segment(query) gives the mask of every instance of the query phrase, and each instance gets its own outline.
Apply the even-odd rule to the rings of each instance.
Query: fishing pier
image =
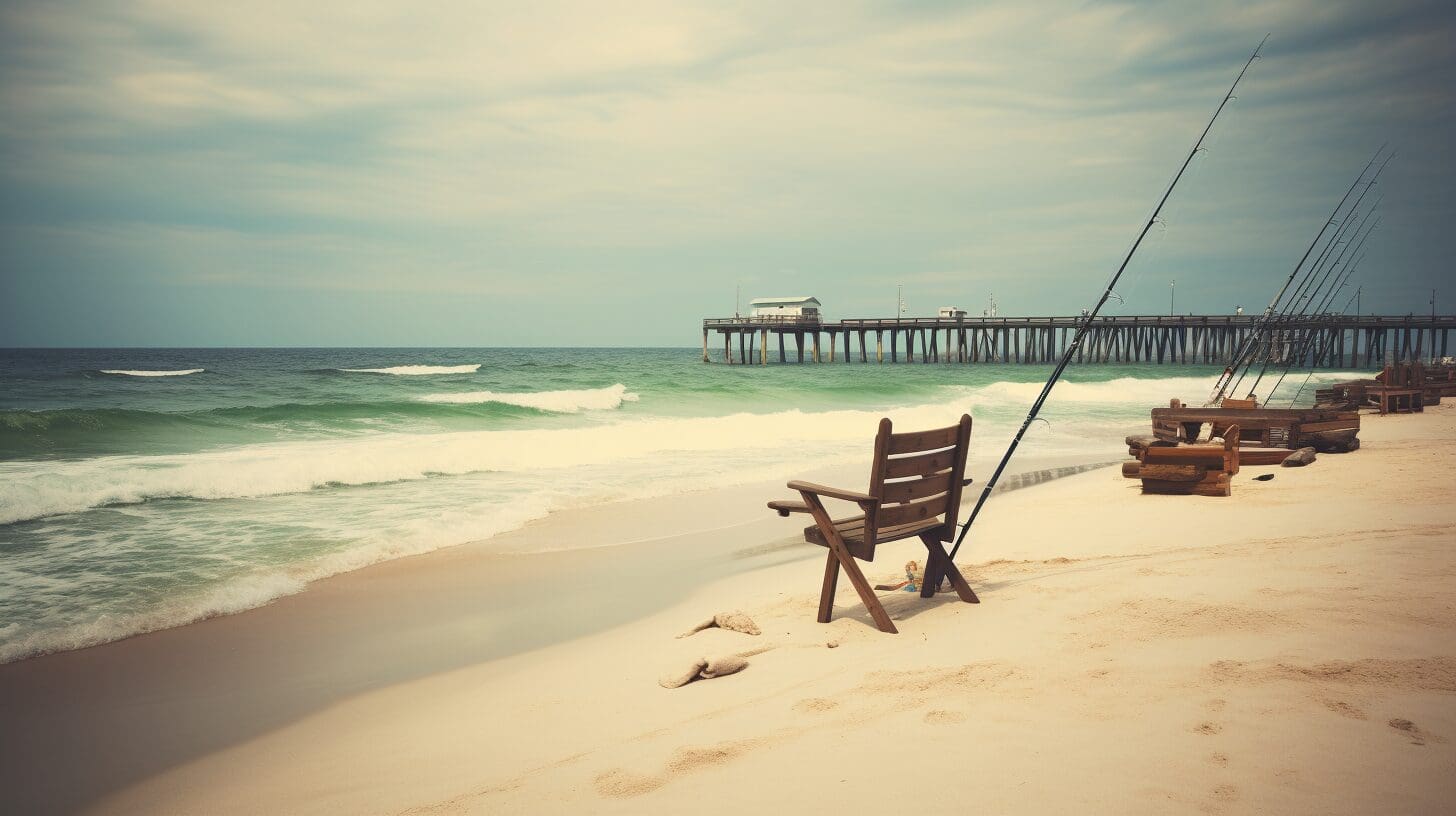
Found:
[[[1448,333],[1456,327],[1456,315],[1405,316],[1347,315],[1289,316],[1238,315],[1191,315],[1183,316],[1094,316],[1073,363],[1142,363],[1224,365],[1244,343],[1254,342],[1269,362],[1314,367],[1357,367],[1387,359],[1431,359],[1449,356]],[[789,362],[791,347],[794,362],[1055,364],[1067,350],[1086,316],[1042,317],[867,318],[824,322],[816,315],[763,315],[704,319],[702,330],[702,361],[744,365]]]

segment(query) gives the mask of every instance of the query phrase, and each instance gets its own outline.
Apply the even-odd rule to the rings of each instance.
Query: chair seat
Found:
[[[865,547],[865,515],[856,516],[833,520],[834,528],[843,539],[851,554],[862,560],[873,561],[873,552]],[[936,517],[880,528],[876,535],[876,543],[883,543],[911,537],[945,525],[942,519]],[[818,525],[812,525],[804,528],[805,541],[827,547],[828,543]]]

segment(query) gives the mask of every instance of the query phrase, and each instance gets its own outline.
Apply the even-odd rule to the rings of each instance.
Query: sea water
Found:
[[[967,411],[974,417],[972,472],[983,481],[1050,373],[1047,366],[910,364],[704,365],[696,349],[113,349],[0,351],[0,662],[89,645],[257,606],[304,588],[309,581],[380,561],[492,537],[560,509],[793,476],[820,467],[864,461],[879,417],[889,415],[902,428],[945,426]],[[1195,404],[1206,398],[1219,369],[1189,366],[1109,366],[1070,367],[1021,447],[1017,459],[1045,463],[1118,459],[1125,433],[1146,432],[1148,409],[1176,396]],[[1287,401],[1305,379],[1290,376],[1276,398]],[[1350,378],[1350,373],[1320,373],[1314,382]],[[540,547],[570,547],[570,541],[542,541]]]

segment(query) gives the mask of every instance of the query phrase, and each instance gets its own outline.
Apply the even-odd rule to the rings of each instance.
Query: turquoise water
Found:
[[[251,607],[300,590],[311,580],[384,560],[493,536],[558,509],[784,477],[822,466],[861,461],[879,416],[889,415],[902,427],[944,426],[966,411],[976,419],[972,465],[982,471],[998,457],[1048,373],[1048,367],[825,364],[748,367],[703,364],[696,349],[389,349],[131,350],[0,350],[0,662],[90,644]],[[1083,366],[1070,369],[1017,456],[1041,464],[1120,457],[1125,433],[1143,431],[1149,408],[1175,396],[1201,402],[1219,370],[1199,367]]]

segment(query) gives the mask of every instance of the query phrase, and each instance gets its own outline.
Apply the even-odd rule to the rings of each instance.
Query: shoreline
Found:
[[[708,711],[737,711],[746,700],[782,695],[784,683],[827,700],[857,695],[823,659],[856,655],[849,674],[865,682],[897,666],[934,666],[957,653],[982,659],[986,642],[1010,671],[1039,658],[1023,628],[1057,629],[1023,616],[1083,595],[1039,594],[1037,585],[1075,579],[1101,585],[1113,573],[1151,569],[1238,541],[1243,531],[1218,508],[1236,508],[1261,522],[1261,537],[1331,535],[1350,525],[1334,516],[1290,514],[1290,502],[1314,497],[1336,509],[1340,495],[1308,493],[1304,481],[1336,486],[1373,481],[1405,434],[1424,434],[1447,446],[1454,415],[1444,406],[1421,417],[1367,420],[1361,452],[1323,457],[1309,470],[1280,469],[1266,486],[1241,473],[1232,499],[1177,497],[1131,509],[1140,499],[1114,471],[1095,470],[997,498],[960,561],[985,603],[969,606],[891,596],[887,605],[905,634],[885,641],[843,590],[831,625],[814,624],[812,610],[822,550],[799,541],[799,522],[775,517],[762,504],[783,492],[782,482],[726,489],[695,516],[651,513],[659,499],[561,515],[498,537],[556,535],[600,541],[636,532],[637,543],[518,556],[486,555],[478,545],[463,545],[376,565],[317,582],[304,592],[253,610],[99,646],[0,666],[0,706],[27,741],[19,762],[7,762],[5,788],[30,812],[61,812],[88,806],[101,812],[210,811],[396,812],[464,799],[458,812],[531,809],[521,797],[546,792],[592,809],[659,812],[686,805],[688,790],[649,772],[659,734],[701,745]],[[697,619],[741,605],[764,625],[765,636],[745,645],[774,647],[740,676],[665,692],[654,680],[679,654],[739,647],[742,636],[712,630],[681,642],[671,637]],[[754,750],[693,770],[697,782],[743,786],[742,767],[761,767]],[[750,733],[756,747],[778,726],[736,713],[733,728]],[[872,583],[895,572],[910,549],[901,547],[867,568]],[[1145,516],[1151,525],[1118,526],[1116,537],[1081,535],[1097,516],[1119,524]],[[589,695],[613,711],[581,709],[583,682],[599,684]],[[1193,534],[1183,542],[1157,534],[1162,521]],[[1456,729],[1427,714],[1421,727],[1456,736]],[[863,474],[816,475],[824,481],[858,484]],[[280,756],[310,757],[305,769],[278,766]],[[1348,498],[1349,512],[1374,504],[1364,495]],[[583,766],[616,761],[578,780]],[[608,737],[628,747],[603,755]],[[1426,487],[1449,501],[1450,487]],[[845,648],[821,649],[831,635]],[[1413,513],[1444,517],[1440,506]]]
[[[643,618],[677,604],[708,580],[816,557],[763,503],[786,492],[782,483],[791,477],[849,484],[862,482],[861,467],[807,469],[778,480],[655,498],[627,500],[561,510],[490,538],[386,560],[319,579],[261,605],[89,646],[0,664],[0,719],[33,736],[27,747],[31,768],[8,762],[0,772],[0,790],[29,790],[41,779],[40,796],[21,799],[28,812],[47,812],[46,801],[78,806],[90,798],[193,757],[245,740],[358,694],[567,642]],[[143,699],[192,727],[140,753],[124,739],[97,742],[97,725],[112,722],[103,732],[163,734],[124,714]],[[70,762],[89,768],[85,781],[47,775]],[[663,529],[653,534],[642,534],[665,502],[674,508]],[[1050,459],[1072,468],[1087,456]],[[220,695],[234,707],[219,712],[211,704]],[[542,543],[553,540],[572,542],[561,549]],[[613,576],[610,585],[594,576]]]

